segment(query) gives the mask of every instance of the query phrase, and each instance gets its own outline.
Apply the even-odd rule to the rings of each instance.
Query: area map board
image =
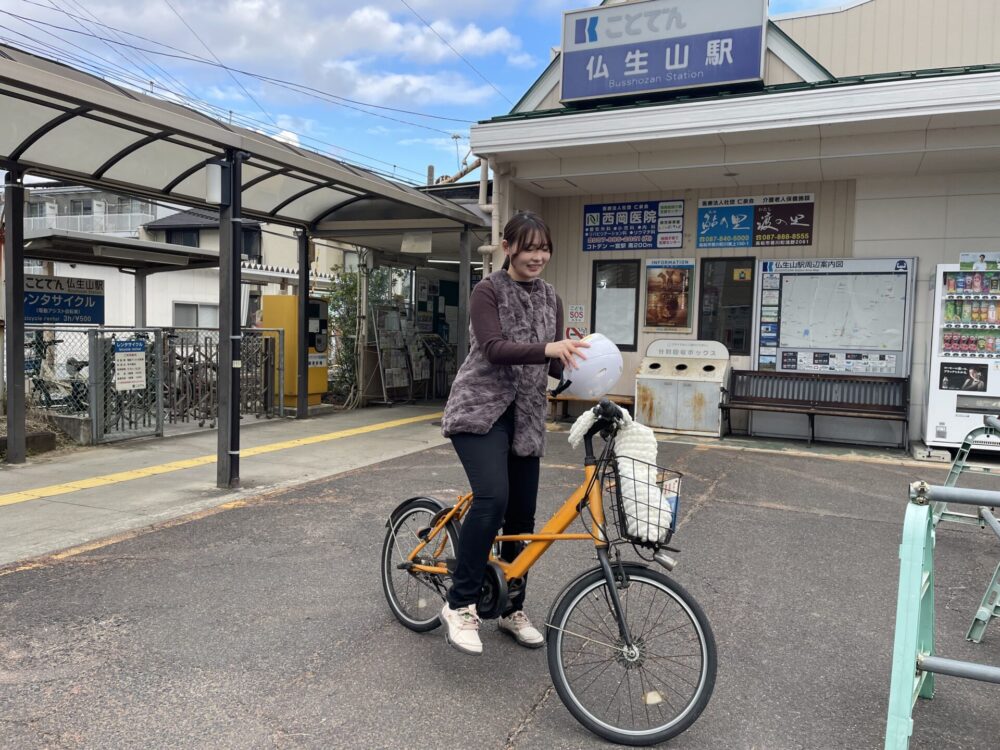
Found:
[[[768,0],[646,0],[568,12],[564,15],[561,100],[565,102],[607,98],[762,80]]]
[[[754,369],[780,371],[833,372],[875,376],[908,377],[912,334],[916,262],[914,258],[871,259],[835,258],[831,259],[765,260],[760,262],[756,281]]]

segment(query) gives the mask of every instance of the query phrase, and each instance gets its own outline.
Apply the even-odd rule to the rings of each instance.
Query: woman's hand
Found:
[[[574,359],[574,356],[583,359],[587,358],[585,354],[582,350],[590,347],[589,343],[583,341],[571,339],[565,339],[558,341],[546,344],[545,349],[545,356],[552,359],[557,359],[561,360],[565,368],[577,369],[578,365]]]

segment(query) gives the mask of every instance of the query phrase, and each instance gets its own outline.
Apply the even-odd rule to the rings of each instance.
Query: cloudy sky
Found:
[[[597,4],[596,0],[209,0],[0,0],[0,39],[166,97],[198,102],[201,109],[212,108],[216,115],[410,181],[423,182],[428,164],[434,164],[437,175],[454,173],[469,151],[468,130],[471,123],[507,112],[547,66],[551,48],[560,44],[561,12]],[[771,0],[771,14],[841,5],[846,0]]]

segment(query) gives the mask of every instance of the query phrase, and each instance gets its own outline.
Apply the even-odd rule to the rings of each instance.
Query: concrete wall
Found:
[[[624,353],[626,374],[614,389],[617,394],[631,394],[634,388],[634,373],[650,341],[661,337],[697,339],[698,277],[701,258],[717,257],[798,258],[827,257],[847,257],[851,256],[854,233],[855,190],[853,181],[777,184],[742,189],[689,190],[654,193],[605,194],[582,197],[551,198],[543,200],[540,212],[548,223],[553,235],[554,253],[545,274],[546,279],[556,287],[565,305],[583,304],[588,322],[592,311],[592,270],[594,260],[636,258],[651,259],[665,257],[676,258],[691,257],[696,259],[696,275],[692,300],[693,332],[688,334],[643,333],[640,319],[637,353]],[[754,196],[813,192],[816,203],[814,245],[800,247],[780,247],[754,250],[749,248],[729,249],[695,249],[698,201],[705,198],[736,196]],[[583,205],[590,203],[609,203],[676,199],[685,198],[684,248],[680,250],[635,252],[583,252]],[[516,207],[532,207],[524,195],[518,193],[514,198],[525,204]],[[642,315],[645,296],[643,289],[638,314]],[[749,357],[738,361],[739,366],[749,366]]]
[[[927,399],[928,358],[933,317],[931,279],[937,264],[958,262],[961,252],[996,251],[1000,246],[1000,175],[992,174],[944,175],[937,178],[892,178],[859,180],[857,184],[857,204],[853,255],[860,257],[917,256],[919,280],[917,288],[913,354],[911,399],[912,407],[911,437],[918,437]]]

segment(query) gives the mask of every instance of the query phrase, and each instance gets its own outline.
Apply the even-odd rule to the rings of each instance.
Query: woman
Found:
[[[583,358],[587,343],[558,338],[563,325],[562,303],[552,286],[539,278],[552,254],[551,233],[541,218],[532,212],[519,212],[504,226],[502,247],[506,257],[503,267],[475,286],[470,299],[470,350],[454,381],[442,420],[443,434],[451,439],[469,479],[474,499],[464,518],[457,551],[457,565],[441,618],[448,642],[463,653],[480,654],[482,650],[476,609],[492,543],[501,526],[507,535],[533,532],[540,458],[544,450],[547,376],[561,377],[564,367],[576,367],[574,356]],[[524,587],[513,595],[506,611],[502,613],[498,626],[523,646],[538,648],[545,641],[523,611]],[[510,562],[520,549],[517,543],[502,543],[501,557]]]

